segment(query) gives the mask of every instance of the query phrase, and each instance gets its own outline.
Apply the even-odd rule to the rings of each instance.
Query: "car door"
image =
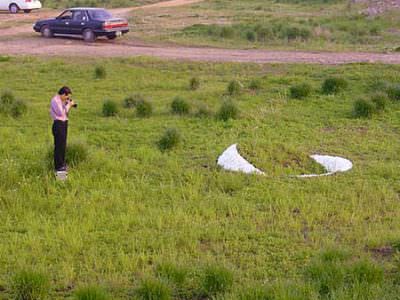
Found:
[[[2,0],[0,2],[0,10],[8,10],[9,8],[10,1]]]
[[[70,22],[72,21],[73,11],[69,10],[65,10],[61,15],[57,17],[51,25],[51,30],[56,34],[71,34],[70,31]]]
[[[87,25],[88,19],[88,17],[85,10],[74,10],[72,17],[72,21],[70,23],[70,27],[71,33],[76,34],[82,34],[83,30]]]

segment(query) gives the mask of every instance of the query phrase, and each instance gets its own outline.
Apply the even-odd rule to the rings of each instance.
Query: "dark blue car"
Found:
[[[71,35],[82,36],[85,41],[92,42],[99,36],[105,36],[109,39],[113,39],[129,32],[129,25],[127,20],[119,18],[113,18],[111,14],[104,9],[96,8],[72,8],[66,10],[56,18],[37,21],[34,25],[34,30],[41,33],[43,37],[49,38],[55,35]]]

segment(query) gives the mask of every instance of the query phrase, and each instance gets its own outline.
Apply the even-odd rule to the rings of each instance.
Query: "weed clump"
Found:
[[[387,94],[380,92],[379,92],[372,95],[371,100],[375,105],[375,107],[377,111],[381,111],[385,110],[387,105],[389,101]]]
[[[310,84],[306,83],[302,83],[290,87],[290,97],[296,99],[302,99],[309,96],[311,94],[312,90],[312,88]]]
[[[141,118],[149,117],[151,116],[153,111],[153,107],[151,102],[144,100],[140,100],[142,101],[137,102],[136,107],[136,113],[138,117],[143,117]]]
[[[346,80],[342,78],[335,77],[326,78],[322,85],[322,92],[325,94],[335,94],[343,90],[347,87],[348,84]]]
[[[231,81],[230,81],[227,87],[227,90],[228,94],[232,96],[237,95],[241,92],[241,85],[238,81],[234,80],[233,80]]]
[[[11,287],[14,300],[39,300],[48,299],[50,287],[49,281],[47,277],[43,274],[32,271],[22,271],[14,275],[12,279]]]
[[[167,128],[163,135],[158,142],[158,146],[161,151],[164,151],[169,150],[177,146],[181,140],[181,136],[177,129],[173,128]]]
[[[171,110],[174,114],[185,115],[183,114],[188,114],[190,110],[190,106],[188,102],[182,98],[178,96],[176,97],[175,97],[171,104]]]
[[[202,282],[202,291],[205,296],[210,298],[219,295],[223,294],[229,291],[233,284],[233,275],[230,270],[223,267],[209,266],[204,271]]]
[[[359,99],[355,101],[353,105],[353,116],[357,118],[362,118],[360,117],[367,118],[371,117],[375,110],[374,104],[370,101],[365,99]]]
[[[104,66],[96,66],[94,71],[94,75],[95,79],[102,79],[106,78],[106,70]]]
[[[123,106],[126,108],[134,108],[140,101],[144,101],[145,100],[143,96],[140,94],[133,94],[135,95],[130,95],[126,97],[123,101]]]
[[[249,85],[249,89],[253,91],[260,90],[262,86],[262,85],[261,81],[257,79],[254,79],[250,81]]]
[[[399,101],[400,99],[400,85],[392,85],[387,88],[387,93],[390,99],[392,100]]]
[[[27,106],[24,101],[20,99],[16,99],[14,95],[11,91],[5,90],[0,96],[0,113],[1,113],[12,116],[12,117],[17,118],[21,116],[27,112]]]
[[[195,91],[193,90],[198,90],[200,86],[200,82],[199,78],[195,77],[191,78],[189,82],[189,86],[190,90]]]
[[[237,107],[232,101],[228,100],[227,100],[223,102],[218,112],[217,113],[217,118],[224,121],[228,121],[230,119],[234,119],[238,117],[239,111]]]
[[[142,300],[168,300],[172,299],[172,292],[170,288],[162,282],[158,280],[154,279],[147,279],[142,281],[140,285],[135,291],[136,298]]]
[[[103,116],[107,117],[114,116],[118,113],[118,109],[117,105],[114,101],[110,100],[105,100],[103,104],[103,110],[102,108]]]
[[[106,300],[110,299],[110,298],[106,292],[102,289],[98,287],[94,286],[90,286],[90,287],[81,288],[77,290],[74,296],[74,299],[79,300]]]

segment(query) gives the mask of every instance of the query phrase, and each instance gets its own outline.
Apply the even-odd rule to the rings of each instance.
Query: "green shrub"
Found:
[[[190,79],[189,86],[190,90],[198,90],[200,86],[200,80],[196,77],[194,77]]]
[[[392,100],[396,100],[396,101],[400,100],[400,85],[396,84],[398,85],[390,85],[387,89],[387,93],[390,99]]]
[[[227,91],[229,95],[233,96],[234,95],[238,95],[241,91],[241,85],[238,81],[234,80],[230,81],[227,87]]]
[[[94,71],[94,75],[96,79],[102,79],[106,78],[106,70],[104,66],[96,66]]]
[[[190,106],[188,102],[182,98],[178,96],[177,97],[176,96],[171,104],[171,110],[174,114],[185,115],[183,114],[188,114],[190,110]]]
[[[106,300],[110,299],[110,298],[106,292],[102,289],[98,287],[94,286],[90,286],[88,287],[80,288],[75,292],[74,299],[79,300]]]
[[[125,98],[123,102],[123,106],[126,108],[134,108],[137,104],[138,102],[143,101],[145,100],[143,96],[140,94],[133,94],[135,95],[130,95]]]
[[[355,101],[353,105],[353,116],[357,118],[363,117],[366,118],[371,117],[375,110],[374,104],[372,102],[365,99],[359,99]]]
[[[312,88],[310,84],[306,83],[302,83],[290,87],[290,97],[296,99],[301,99],[307,97],[311,94],[312,90]]]
[[[209,266],[204,271],[202,279],[202,289],[204,296],[209,297],[217,296],[218,295],[223,294],[229,291],[233,284],[233,274],[227,269],[223,267]]]
[[[149,117],[152,115],[153,109],[152,103],[148,101],[144,100],[140,101],[136,104],[136,113],[138,117]]]
[[[246,32],[246,39],[251,42],[255,42],[256,40],[256,33],[254,31],[250,30]]]
[[[158,143],[158,146],[161,151],[164,151],[169,150],[177,146],[181,140],[181,136],[177,129],[173,128],[168,128],[160,139]]]
[[[11,105],[10,110],[10,114],[15,118],[17,118],[26,113],[27,109],[27,107],[24,101],[20,99],[18,99]]]
[[[261,89],[262,85],[261,80],[257,79],[254,79],[250,81],[249,85],[249,89],[255,91]]]
[[[342,78],[335,77],[326,78],[322,85],[322,92],[325,94],[335,94],[343,90],[347,87],[348,84],[346,80]]]
[[[39,300],[48,299],[50,288],[49,280],[45,275],[37,272],[31,271],[22,271],[14,275],[12,279],[11,288],[14,300]]]
[[[103,116],[107,117],[114,116],[118,113],[118,109],[117,105],[114,101],[110,100],[105,100],[103,104],[103,110],[102,108]]]
[[[389,101],[387,94],[380,92],[378,92],[371,96],[371,100],[375,105],[375,107],[377,111],[381,111],[385,110],[387,105]]]
[[[237,107],[232,101],[228,100],[226,101],[224,101],[219,110],[217,113],[217,118],[224,121],[228,121],[230,119],[234,119],[238,117],[239,111]]]
[[[152,279],[147,279],[142,281],[140,285],[135,291],[135,295],[137,299],[144,300],[168,300],[172,299],[172,292],[170,288],[162,282],[158,280]]]

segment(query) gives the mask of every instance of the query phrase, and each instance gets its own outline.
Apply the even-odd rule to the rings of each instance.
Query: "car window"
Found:
[[[106,20],[112,18],[112,15],[108,12],[105,10],[97,9],[99,10],[89,10],[88,12],[91,19],[96,20]]]
[[[67,11],[64,12],[57,18],[65,20],[68,19],[72,19],[72,13],[73,15],[72,11],[67,10]]]
[[[86,13],[83,11],[74,11],[73,14],[73,20],[76,21],[86,21],[87,17],[86,18]]]

